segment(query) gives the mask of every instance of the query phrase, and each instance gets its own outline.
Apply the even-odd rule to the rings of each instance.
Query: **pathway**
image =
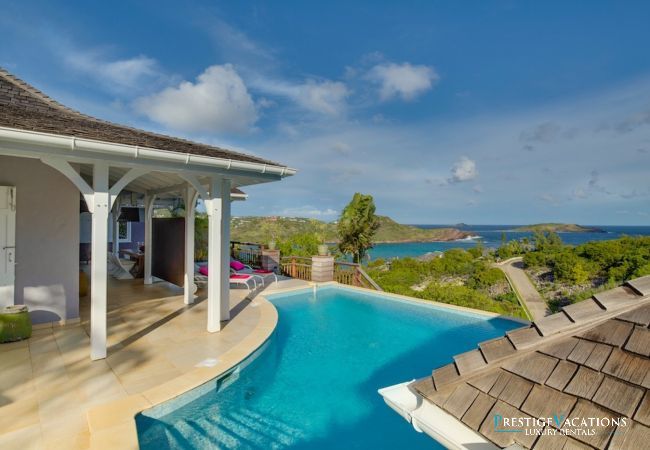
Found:
[[[521,299],[529,310],[533,321],[540,319],[547,315],[549,312],[547,304],[523,269],[523,262],[521,257],[515,257],[494,265],[502,270],[506,275]]]

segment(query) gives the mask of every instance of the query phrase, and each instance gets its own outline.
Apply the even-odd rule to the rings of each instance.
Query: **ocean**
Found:
[[[510,231],[522,225],[413,225],[418,227],[427,229],[434,228],[453,227],[470,233],[477,238],[458,241],[442,242],[422,242],[379,244],[369,251],[370,260],[392,258],[417,257],[433,251],[443,251],[453,248],[470,248],[476,245],[479,238],[486,247],[497,248],[501,243],[502,233],[506,234],[506,240],[515,240],[531,236],[531,232],[520,232]],[[558,233],[564,243],[574,245],[578,245],[590,241],[615,239],[624,236],[650,235],[650,226],[592,226],[605,231],[604,233],[591,232],[579,233]]]

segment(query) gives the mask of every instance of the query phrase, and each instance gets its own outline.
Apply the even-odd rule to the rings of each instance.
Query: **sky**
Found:
[[[68,106],[100,118],[254,154],[297,169],[299,173],[280,182],[246,187],[250,199],[233,205],[234,215],[285,215],[334,220],[356,191],[374,195],[378,213],[408,224],[519,224],[543,222],[566,222],[597,225],[650,225],[650,26],[650,2],[642,1],[377,1],[277,2],[164,1],[112,2],[4,0],[1,18],[0,65]]]

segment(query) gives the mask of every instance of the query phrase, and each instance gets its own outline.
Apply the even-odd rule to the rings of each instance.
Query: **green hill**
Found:
[[[546,232],[597,232],[601,233],[605,231],[598,228],[589,227],[585,227],[580,225],[574,224],[552,223],[542,223],[538,224],[535,224],[519,227],[512,231],[529,232],[541,231]]]
[[[318,233],[325,242],[337,242],[336,222],[324,222],[316,219],[284,217],[250,217],[233,217],[231,224],[231,239],[235,241],[265,243],[271,240],[284,240],[293,235],[308,233]],[[453,228],[422,229],[414,226],[399,224],[386,216],[379,216],[380,226],[376,235],[376,243],[393,242],[418,242],[447,241],[467,238],[470,234]]]

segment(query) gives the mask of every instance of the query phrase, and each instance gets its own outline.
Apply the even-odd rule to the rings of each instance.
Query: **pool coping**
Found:
[[[257,302],[260,313],[259,321],[253,330],[240,342],[221,356],[217,364],[212,367],[199,367],[155,387],[136,394],[92,408],[87,413],[87,419],[91,440],[91,449],[107,448],[138,449],[139,445],[135,416],[144,411],[178,397],[213,380],[226,374],[240,364],[265,344],[276,329],[278,321],[277,308],[265,297],[290,292],[306,291],[315,287],[328,286],[391,298],[400,301],[487,317],[508,319],[526,325],[531,323],[523,319],[471,308],[448,304],[354,286],[346,285],[334,281],[321,283],[310,282],[308,287],[293,287],[269,290],[261,293],[250,302]]]
[[[139,444],[135,416],[144,411],[181,395],[229,372],[266,343],[273,333],[277,325],[278,315],[276,308],[261,294],[250,301],[257,304],[261,316],[254,329],[236,345],[222,355],[213,367],[199,367],[142,392],[130,395],[122,399],[103,404],[87,411],[87,418],[91,448],[96,449],[106,448],[139,449]],[[270,290],[268,294],[283,291]]]

